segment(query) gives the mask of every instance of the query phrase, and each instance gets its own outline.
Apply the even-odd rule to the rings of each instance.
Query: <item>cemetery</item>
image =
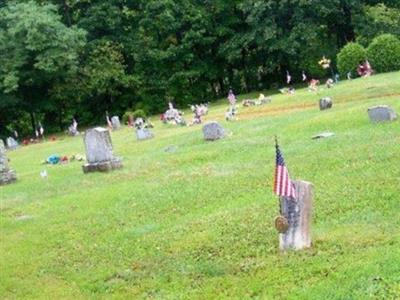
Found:
[[[144,120],[136,120],[135,128],[123,125],[113,115],[111,128],[104,122],[96,127],[81,131],[80,135],[62,133],[55,139],[24,146],[0,144],[0,179],[9,183],[0,187],[1,204],[0,249],[0,298],[54,298],[189,299],[235,298],[286,299],[396,299],[400,295],[399,272],[399,250],[400,122],[396,119],[400,109],[400,73],[396,72],[343,81],[331,88],[316,93],[298,87],[294,95],[265,90],[274,100],[266,105],[251,105],[240,109],[237,122],[227,122],[225,116],[228,103],[226,98],[210,104],[200,126],[166,126],[163,120],[155,121],[152,128],[147,128]],[[272,191],[275,162],[275,135],[293,180],[297,200],[276,196]],[[57,165],[42,165],[41,161],[54,153],[61,153],[69,157],[82,153],[81,162]],[[191,109],[180,112],[171,105],[168,117],[172,123],[184,113],[190,115]],[[260,92],[235,96],[238,100],[257,99]]]
[[[398,300],[400,294],[400,0],[305,1],[241,0],[234,1],[153,0],[0,0],[0,299],[189,299]]]

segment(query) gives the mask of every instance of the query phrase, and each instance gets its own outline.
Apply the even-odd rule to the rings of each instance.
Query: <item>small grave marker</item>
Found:
[[[203,131],[204,139],[208,141],[214,141],[223,138],[225,135],[225,131],[223,127],[218,123],[214,121],[208,123],[203,126]]]
[[[319,100],[319,106],[320,110],[322,110],[331,109],[333,105],[333,101],[332,98],[328,97],[324,97]]]

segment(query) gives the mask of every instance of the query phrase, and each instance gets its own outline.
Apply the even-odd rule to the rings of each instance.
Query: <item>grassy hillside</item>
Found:
[[[274,94],[272,104],[260,107],[240,108],[238,122],[223,122],[226,100],[212,106],[206,120],[218,120],[231,133],[223,140],[208,143],[202,140],[201,126],[185,127],[164,126],[156,121],[155,139],[138,143],[131,128],[112,133],[115,153],[124,159],[124,169],[105,174],[82,174],[80,161],[60,166],[44,166],[39,163],[51,154],[70,155],[84,152],[82,138],[65,137],[56,141],[21,148],[9,154],[12,167],[17,171],[18,183],[0,188],[1,205],[0,234],[0,298],[86,299],[91,298],[201,299],[244,298],[273,299],[400,299],[400,197],[400,121],[375,125],[368,120],[367,107],[386,103],[400,113],[400,73],[390,73],[341,83],[333,89],[320,91],[317,95],[300,89],[294,96]],[[278,213],[278,201],[272,192],[275,153],[272,139],[275,134],[279,135],[282,149],[292,177],[313,182],[315,189],[315,202],[312,249],[296,253],[279,253],[277,236],[273,223]],[[333,96],[334,108],[320,113],[317,101],[321,96]],[[310,137],[323,131],[333,131],[336,135],[329,139],[312,141]],[[44,181],[38,173],[46,167],[49,178]],[[177,151],[165,152],[168,146],[174,146]],[[20,216],[32,216],[21,220]]]

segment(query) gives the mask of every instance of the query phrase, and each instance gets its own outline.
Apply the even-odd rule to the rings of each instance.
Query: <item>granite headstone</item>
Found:
[[[4,144],[2,140],[0,140],[0,185],[3,185],[11,183],[15,181],[16,181],[16,175],[15,171],[11,170],[9,166],[8,159],[6,155],[6,150],[4,146]]]
[[[320,110],[324,110],[332,108],[333,104],[332,98],[328,97],[324,97],[319,100],[319,106]]]
[[[17,149],[18,147],[18,143],[13,137],[9,137],[6,139],[7,147],[8,149],[13,150]]]
[[[96,127],[96,128],[85,131],[84,140],[86,152],[87,162],[83,167],[84,173],[100,171],[100,172],[104,172],[109,171],[115,169],[122,168],[122,161],[118,158],[113,155],[113,150],[111,138],[110,134],[108,130],[100,127]]]
[[[372,107],[368,109],[368,113],[371,121],[376,122],[393,121],[397,119],[397,113],[390,107],[386,105],[380,105],[378,106]]]
[[[116,130],[120,129],[121,126],[120,121],[118,116],[113,116],[111,119],[112,126],[113,130]]]
[[[203,126],[203,131],[204,139],[208,141],[214,141],[223,138],[225,135],[225,131],[223,127],[218,123],[214,121],[208,123]]]

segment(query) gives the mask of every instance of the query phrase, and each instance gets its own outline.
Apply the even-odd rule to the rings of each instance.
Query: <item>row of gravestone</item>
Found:
[[[120,158],[114,156],[111,138],[109,130],[99,127],[93,129],[87,130],[84,136],[84,140],[87,162],[82,168],[84,173],[95,172],[106,172],[115,169],[122,168],[123,164]],[[211,122],[204,125],[203,129],[204,139],[212,141],[225,137],[225,130],[216,122]],[[137,130],[138,138],[140,134],[144,134],[143,138],[148,138],[149,133],[152,138],[152,134],[145,129],[143,128]]]
[[[397,114],[390,106],[386,105],[380,105],[372,107],[368,108],[368,113],[370,120],[374,122],[378,122],[393,121],[397,119]],[[332,98],[328,97],[324,97],[319,100],[319,104],[320,110],[326,110],[332,108],[333,104],[333,102]]]
[[[87,159],[87,163],[83,167],[84,173],[99,171],[109,171],[115,169],[121,168],[123,165],[120,158],[114,157],[110,133],[107,129],[99,127],[86,131],[84,138]],[[8,159],[6,156],[4,143],[0,139],[0,185],[10,183],[16,180],[15,172],[9,168]],[[388,106],[381,105],[369,108],[368,111],[370,119],[375,122],[388,121],[392,121],[397,119],[397,115],[393,109]],[[208,141],[214,141],[222,138],[226,135],[224,128],[216,122],[209,122],[203,126],[203,131],[204,139]],[[147,128],[137,128],[136,132],[138,140],[148,139],[154,136]],[[332,98],[324,98],[320,100],[320,110],[331,108],[333,103]],[[8,137],[7,142],[9,149],[15,149],[18,145],[14,139]],[[120,120],[113,117],[116,126]]]

